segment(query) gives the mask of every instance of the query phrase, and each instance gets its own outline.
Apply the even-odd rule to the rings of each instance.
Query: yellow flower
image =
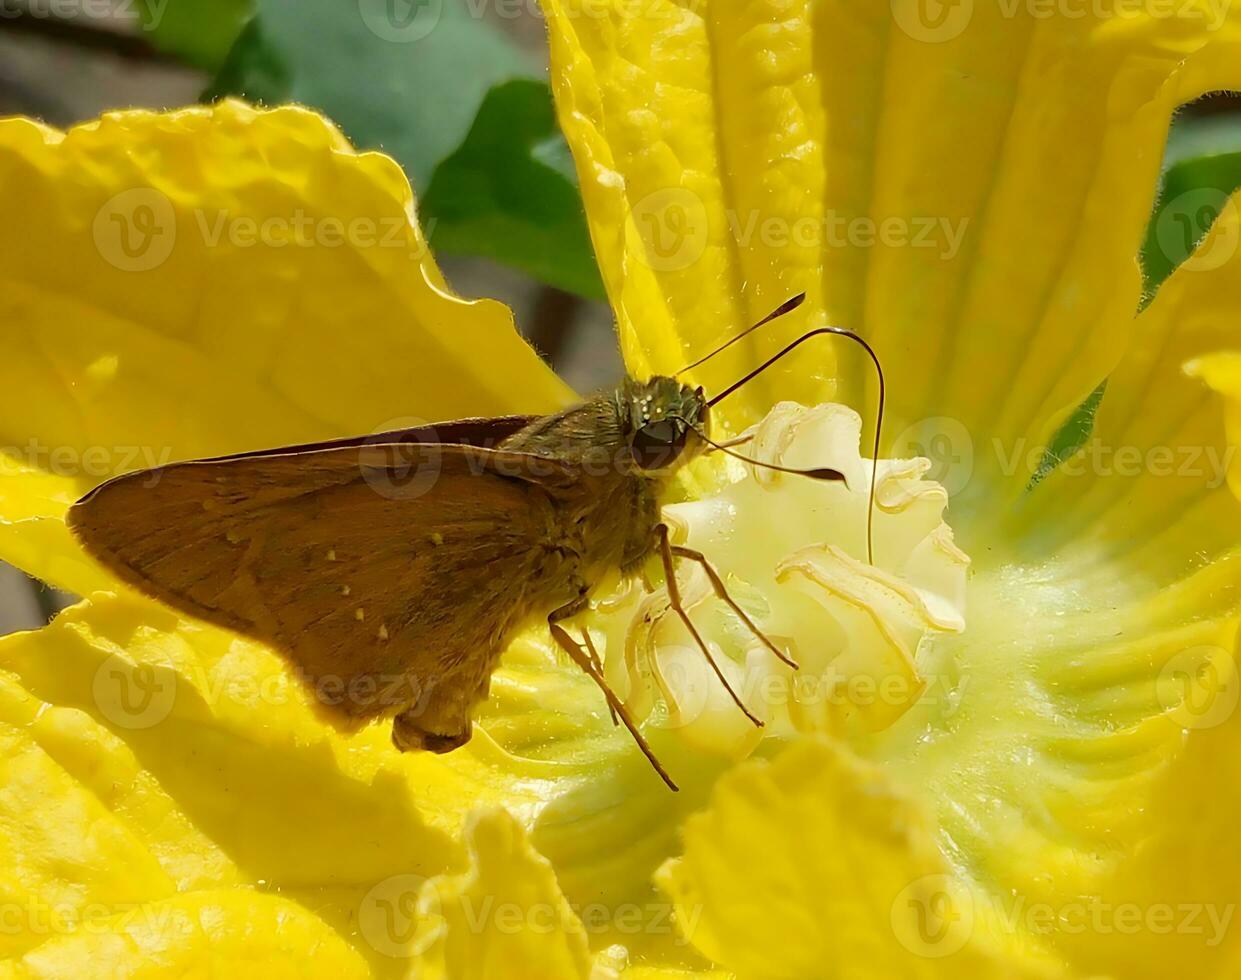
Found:
[[[260,112],[234,102],[164,114],[121,112],[63,134],[23,119],[0,122],[0,391],[0,557],[88,598],[42,630],[0,640],[0,953],[11,976],[234,973],[470,977],[1003,977],[1027,975],[1233,977],[1241,964],[1235,904],[1241,891],[1236,555],[1241,513],[1227,486],[1226,420],[1235,432],[1241,219],[1234,203],[1141,315],[1137,252],[1156,186],[1163,142],[1175,107],[1213,89],[1241,86],[1241,23],[1216,3],[718,3],[548,1],[555,86],[630,371],[672,372],[800,290],[807,307],[708,363],[696,379],[716,392],[809,326],[831,321],[861,331],[882,355],[890,393],[873,570],[866,562],[860,481],[839,492],[839,539],[825,540],[810,494],[837,490],[702,467],[672,513],[691,542],[712,536],[747,608],[792,625],[791,644],[807,662],[824,643],[850,654],[844,679],[903,680],[890,699],[773,706],[761,740],[712,692],[674,670],[668,635],[647,646],[630,597],[616,596],[590,619],[681,792],[669,793],[609,717],[593,685],[534,632],[509,649],[469,746],[444,757],[396,754],[380,727],[346,737],[324,727],[274,653],[123,590],[71,543],[62,518],[71,501],[114,471],[465,415],[552,410],[572,397],[518,338],[503,307],[455,298],[427,253],[404,176],[385,156],[357,152],[323,119],[299,107]],[[755,447],[772,455],[828,449],[866,476],[853,416],[831,407],[808,416],[776,402],[846,403],[873,417],[865,364],[844,347],[808,346],[719,405],[724,432],[762,423]],[[1044,444],[1102,378],[1110,379],[1091,440],[1077,457],[1029,490]],[[696,609],[738,680],[782,678],[694,581]],[[914,444],[943,448],[953,546],[924,465],[895,462]]]

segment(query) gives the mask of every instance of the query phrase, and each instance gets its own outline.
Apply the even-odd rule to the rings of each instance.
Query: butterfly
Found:
[[[733,449],[745,439],[717,443],[710,435],[710,407],[806,340],[825,332],[848,336],[874,352],[852,331],[822,326],[812,330],[714,398],[672,376],[631,379],[552,415],[467,419],[367,436],[175,463],[119,476],[95,488],[70,508],[67,523],[86,550],[126,583],[186,614],[263,642],[281,653],[311,690],[317,707],[333,725],[347,731],[380,718],[392,718],[392,742],[402,751],[450,752],[471,738],[472,716],[509,641],[520,629],[544,621],[557,645],[600,686],[614,720],[620,720],[670,789],[675,784],[603,674],[602,661],[587,631],[575,640],[564,623],[589,605],[592,588],[615,569],[631,577],[655,554],[662,560],[670,603],[742,712],[759,725],[728,682],[682,605],[674,572],[677,560],[700,564],[718,595],[775,656],[795,666],[731,597],[706,555],[672,542],[659,510],[676,472],[705,452],[723,452],[762,466],[830,482],[845,478],[830,468],[795,470],[747,459]],[[803,303],[801,293],[706,357]]]

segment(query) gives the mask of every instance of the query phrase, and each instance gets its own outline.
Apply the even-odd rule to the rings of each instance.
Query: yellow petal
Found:
[[[500,751],[496,774],[538,795],[541,803],[532,807],[496,794],[492,798],[523,819],[536,849],[551,861],[568,902],[583,915],[592,950],[621,946],[628,965],[677,967],[696,960],[675,928],[668,903],[650,884],[655,869],[678,848],[677,829],[686,815],[701,806],[724,763],[695,751],[672,733],[648,726],[645,731],[662,763],[674,774],[681,788],[677,794],[666,789],[624,729],[613,725],[598,687],[578,668],[546,645],[527,636],[507,650],[501,669],[493,677],[491,697],[478,713],[475,738],[493,739]]]
[[[1097,892],[1105,926],[1064,938],[1081,968],[1134,978],[1235,976],[1241,952],[1238,902],[1241,897],[1241,840],[1236,831],[1241,805],[1241,781],[1236,778],[1237,760],[1241,751],[1241,711],[1237,710],[1238,666],[1232,656],[1210,667],[1227,680],[1223,688],[1199,690],[1200,700],[1186,716],[1192,723],[1184,753],[1158,782],[1144,818],[1145,834],[1132,859],[1117,866],[1114,874]]]
[[[1133,345],[1111,377],[1089,444],[1036,489],[1012,520],[970,586],[970,630],[925,652],[923,672],[950,678],[956,700],[948,708],[920,704],[886,741],[869,748],[903,780],[928,787],[952,852],[963,855],[974,874],[992,882],[991,896],[1009,922],[1035,931],[1079,970],[1136,978],[1229,976],[1237,961],[1233,900],[1241,891],[1241,861],[1233,844],[1238,811],[1227,759],[1236,754],[1238,697],[1236,567],[1241,511],[1225,482],[1232,453],[1219,400],[1202,381],[1227,395],[1235,391],[1235,358],[1208,353],[1238,344],[1232,311],[1241,299],[1237,212],[1235,200],[1194,254],[1168,281],[1135,326]],[[995,568],[996,556],[1021,553],[1025,565]],[[952,736],[926,739],[928,730]]]
[[[0,449],[22,469],[39,469],[47,478],[0,491],[3,553],[33,573],[84,591],[96,583],[66,563],[62,540],[46,558],[25,538],[28,532],[42,549],[58,536],[39,528],[38,518],[61,518],[65,504],[110,474],[167,461],[367,432],[460,416],[554,409],[568,392],[513,330],[510,311],[491,301],[466,302],[452,295],[427,250],[407,180],[394,162],[378,153],[357,153],[329,122],[297,106],[261,112],[235,101],[167,113],[117,112],[63,134],[20,118],[0,121],[0,255],[5,259],[0,309],[5,355],[0,361],[0,386],[7,394]]]
[[[70,931],[52,909],[45,917],[51,936],[15,961],[0,964],[0,976],[30,978],[141,978],[261,975],[272,978],[301,978],[313,976],[343,980],[371,976],[362,957],[305,908],[280,897],[241,889],[192,893],[140,904],[132,903],[114,910],[103,904],[89,909]]]
[[[696,960],[675,931],[668,904],[653,893],[648,876],[673,847],[680,819],[699,802],[715,769],[682,752],[665,756],[684,776],[682,795],[667,792],[622,730],[614,729],[594,685],[572,664],[559,664],[542,645],[523,640],[509,653],[471,744],[447,757],[396,754],[384,725],[344,738],[324,726],[276,654],[220,631],[182,621],[149,601],[100,594],[60,615],[48,628],[0,640],[0,730],[5,734],[9,792],[0,804],[0,856],[13,877],[0,879],[0,891],[19,903],[64,901],[68,913],[95,906],[156,901],[172,894],[242,886],[267,888],[311,911],[365,957],[379,976],[398,975],[409,966],[411,949],[394,954],[376,928],[399,912],[407,916],[418,887],[430,877],[482,916],[497,903],[541,906],[528,938],[536,950],[549,941],[575,970],[583,933],[591,949],[622,946],[622,963],[679,965]],[[565,878],[563,897],[549,867],[505,817],[489,817],[474,835],[475,872],[454,874],[469,858],[460,841],[462,820],[471,807],[510,807]],[[459,915],[447,934],[426,929],[428,964],[461,962]],[[0,934],[0,954],[19,955],[42,941],[39,932],[22,928]],[[544,930],[546,908],[560,921],[566,902],[587,916],[582,930]],[[505,918],[495,939],[510,942]],[[539,886],[533,897],[512,882]],[[417,916],[404,925],[424,929]]]
[[[1234,313],[1241,301],[1241,195],[1225,201],[1219,219],[1191,257],[1163,283],[1155,299],[1134,324],[1132,345],[1110,378],[1091,435],[1081,451],[1050,475],[1009,519],[1003,534],[1024,541],[1024,551],[1056,555],[1079,566],[1084,586],[1094,581],[1105,587],[1116,578],[1114,562],[1122,561],[1129,572],[1163,584],[1177,581],[1209,561],[1225,558],[1241,543],[1241,509],[1226,487],[1231,451],[1217,395],[1183,366],[1217,350],[1241,346],[1241,334]],[[1224,383],[1219,370],[1203,366],[1207,382]]]
[[[142,792],[105,792],[102,801],[91,792],[94,786],[82,784],[20,724],[34,701],[7,678],[0,683],[0,741],[3,745],[0,779],[5,789],[0,799],[0,873],[3,877],[0,889],[6,897],[6,923],[0,938],[0,955],[21,954],[54,926],[47,921],[52,915],[71,923],[91,905],[112,909],[175,893],[175,883],[156,861],[141,833],[110,812],[104,802],[145,803]],[[43,728],[62,731],[76,720],[62,717],[35,721]]]
[[[1130,876],[1149,854],[1151,840],[1184,838],[1185,825],[1160,816],[1170,805],[1166,789],[1181,766],[1191,764],[1198,731],[1221,724],[1237,703],[1235,570],[1226,562],[1209,566],[1174,586],[1155,587],[1120,564],[1110,566],[1112,582],[1083,584],[1073,564],[1048,562],[980,571],[971,583],[969,628],[960,636],[936,636],[918,655],[931,695],[914,706],[894,727],[858,749],[885,766],[892,779],[919,792],[939,819],[941,847],[979,887],[974,908],[997,923],[999,940],[1021,939],[1058,955],[1086,974],[1111,971],[1117,937],[1144,930],[1145,953],[1128,957],[1114,975],[1137,978],[1165,976],[1181,956],[1206,964],[1221,954],[1201,931],[1187,938],[1160,929],[1156,889],[1136,908]],[[1217,822],[1202,820],[1201,848],[1220,853],[1208,895],[1237,889],[1229,839],[1238,812],[1229,795],[1206,786],[1204,771],[1193,791],[1198,808],[1221,806]],[[1192,807],[1188,785],[1180,785],[1182,807]],[[1176,969],[1178,977],[1210,976]]]
[[[379,725],[346,738],[325,727],[274,653],[216,630],[180,620],[150,602],[101,594],[59,616],[47,629],[0,639],[0,725],[6,739],[7,791],[0,799],[0,853],[7,878],[0,887],[17,901],[35,898],[84,904],[147,901],[189,891],[249,884],[269,889],[305,907],[373,962],[392,964],[357,933],[357,912],[371,887],[395,874],[437,875],[463,858],[458,836],[464,813],[472,806],[505,804],[532,813],[548,776],[503,766],[504,758],[485,737],[447,759],[393,752],[388,731]],[[13,941],[27,947],[33,937],[21,930]]]
[[[700,803],[719,766],[655,736],[658,752],[683,780],[681,794],[668,793],[624,731],[613,727],[599,692],[580,670],[528,637],[509,650],[469,745],[445,757],[394,752],[386,726],[378,725],[346,738],[325,727],[278,656],[263,647],[178,617],[138,597],[99,594],[64,613],[43,630],[0,639],[0,677],[13,677],[11,694],[0,698],[0,722],[27,736],[52,761],[24,782],[31,792],[11,797],[14,810],[0,824],[19,836],[0,840],[7,867],[36,869],[11,885],[14,895],[72,894],[76,903],[108,900],[109,888],[138,890],[134,902],[182,891],[258,883],[302,904],[344,937],[384,976],[409,964],[376,948],[356,926],[365,898],[379,883],[401,875],[421,878],[452,872],[465,858],[459,837],[464,816],[475,807],[507,807],[530,831],[536,847],[554,863],[567,899],[575,909],[590,909],[586,935],[593,950],[620,944],[629,963],[677,965],[694,959],[674,930],[667,903],[653,893],[649,875],[675,847],[679,821]],[[99,869],[85,879],[79,850],[96,838],[119,841],[90,862]],[[27,828],[30,812],[48,813],[48,820]]]
[[[1225,429],[1231,454],[1228,460],[1228,483],[1234,495],[1241,497],[1241,464],[1236,457],[1235,449],[1241,441],[1241,353],[1234,351],[1214,353],[1187,363],[1184,367],[1188,375],[1199,378],[1213,390],[1224,397],[1225,407],[1224,415]]]
[[[1099,890],[1098,904],[1106,927],[1066,938],[1082,966],[1130,977],[1231,977],[1241,964],[1241,943],[1237,939],[1237,900],[1241,893],[1241,840],[1235,830],[1241,808],[1241,781],[1235,778],[1236,761],[1241,752],[1241,672],[1238,668],[1235,619],[1231,632],[1224,632],[1216,643],[1183,650],[1159,672],[1176,704],[1175,719],[1185,730],[1185,744],[1175,761],[1160,777],[1143,809],[1141,845],[1130,860],[1120,863]],[[1187,364],[1187,373],[1221,394],[1229,448],[1234,451],[1240,434],[1238,408],[1241,395],[1241,360],[1234,351],[1206,355]],[[1211,303],[1226,302],[1229,294],[1215,275],[1218,291],[1195,294],[1205,304],[1184,307],[1195,327],[1185,333],[1205,333],[1199,342],[1210,342]],[[1166,368],[1151,387],[1168,389],[1184,398],[1193,386]],[[1235,454],[1229,464],[1229,483],[1238,492]],[[1203,278],[1181,275],[1174,291]],[[1191,338],[1172,336],[1170,345],[1178,349]],[[1223,511],[1227,495],[1220,490],[1218,507]],[[1193,258],[1184,273],[1195,271]],[[1210,252],[1199,249],[1199,260]]]
[[[39,463],[26,461],[19,447],[12,449],[0,449],[0,557],[12,564],[27,570],[48,582],[72,587],[80,592],[111,588],[114,580],[110,574],[86,555],[77,545],[63,520],[63,514],[78,496],[78,482],[71,477],[42,468]]]
[[[676,901],[679,924],[705,954],[746,977],[974,977],[1023,975],[1018,963],[1004,964],[988,951],[984,923],[975,920],[969,889],[954,880],[935,845],[932,830],[918,808],[897,792],[878,769],[860,762],[833,742],[806,740],[789,747],[771,764],[747,762],[719,780],[710,808],[685,822],[685,854],[662,869],[659,882]]]
[[[463,874],[432,878],[418,890],[416,910],[418,929],[412,943],[417,952],[417,975],[428,980],[524,980],[528,978],[587,978],[591,970],[586,931],[557,885],[555,872],[549,862],[532,847],[520,825],[506,812],[495,810],[476,815],[465,830],[470,866]],[[397,938],[385,928],[392,920],[385,920],[381,941],[393,941],[391,953],[400,954]],[[368,921],[360,922],[364,932],[368,931]]]
[[[1038,5],[871,3],[858,0],[693,4],[547,0],[554,80],[561,121],[574,152],[599,259],[632,369],[669,371],[702,354],[797,291],[809,291],[808,306],[699,373],[711,390],[810,326],[826,321],[859,330],[877,347],[888,377],[890,433],[897,443],[926,443],[952,419],[976,440],[953,450],[973,465],[961,493],[978,505],[993,482],[1019,494],[1029,476],[1002,472],[990,443],[1048,439],[1061,417],[1104,377],[1120,352],[1141,288],[1135,259],[1154,197],[1168,121],[1177,104],[1238,80],[1241,22],[1229,7],[1201,0],[1167,9],[1108,2],[1073,16],[1050,16]],[[736,423],[753,422],[778,397],[820,402],[833,367],[824,342],[820,342],[721,406]],[[869,368],[851,353],[842,363],[841,393],[858,408]]]

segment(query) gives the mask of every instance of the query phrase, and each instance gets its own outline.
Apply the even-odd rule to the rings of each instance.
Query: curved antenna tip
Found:
[[[806,300],[807,294],[804,290],[786,300],[770,313],[754,324],[733,337],[706,355],[678,370],[672,377],[677,377],[699,366],[739,341],[760,327],[797,309]]]

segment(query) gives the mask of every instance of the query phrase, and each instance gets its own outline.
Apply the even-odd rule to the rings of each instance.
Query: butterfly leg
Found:
[[[751,632],[759,640],[780,660],[795,670],[800,666],[776,646],[773,642],[752,620],[730,595],[721,577],[702,552],[682,546],[671,545],[672,555],[697,563],[704,571],[708,577],[718,598],[725,602]]]
[[[578,597],[562,607],[554,611],[553,615],[557,622],[573,617],[587,607],[589,588],[584,582],[579,580],[577,584],[579,589]],[[597,674],[602,677],[603,665],[602,660],[594,644],[588,628],[581,628],[582,643],[574,641],[579,650],[583,648]],[[619,724],[618,717],[610,702],[607,703],[614,726]],[[549,624],[553,621],[549,618]]]
[[[675,552],[669,538],[669,531],[666,524],[660,523],[656,527],[665,574],[670,606],[677,614],[694,639],[697,645],[721,683],[736,705],[756,727],[763,727],[764,723],[747,708],[729,682],[684,608],[675,575]]]
[[[597,652],[592,647],[576,642],[559,621],[567,619],[582,609],[582,599],[577,599],[549,614],[548,623],[553,638],[578,666],[593,679],[602,691],[614,718],[620,718],[641,750],[663,781],[675,792],[678,788],[655,755],[651,747],[630,716],[623,704],[611,689],[601,671]]]
[[[592,664],[596,672],[599,676],[603,676],[603,666],[602,659],[594,645],[591,635],[588,629],[582,628],[582,638]],[[617,714],[609,700],[608,707],[612,722],[614,726],[619,725],[619,720]]]

